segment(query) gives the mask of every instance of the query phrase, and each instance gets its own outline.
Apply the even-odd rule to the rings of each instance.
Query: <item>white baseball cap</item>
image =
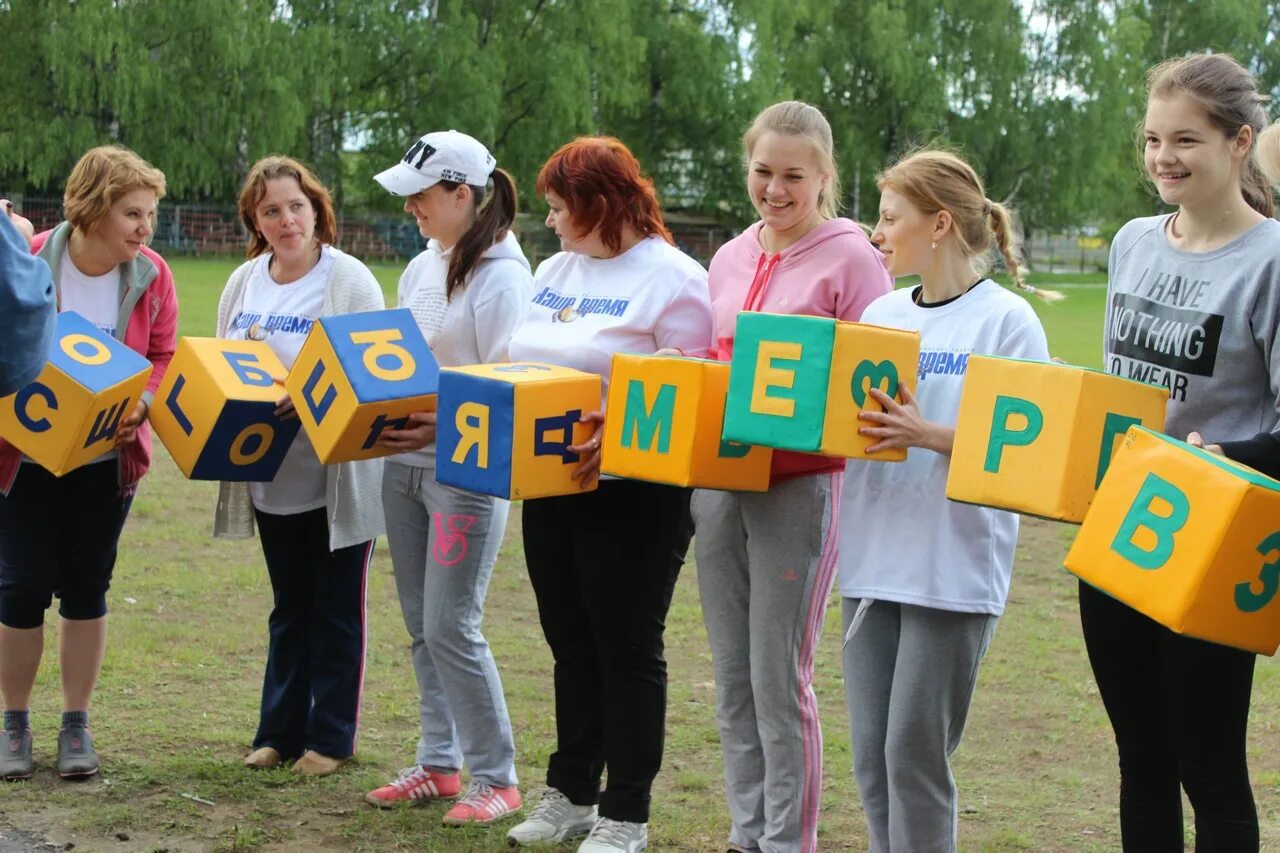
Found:
[[[453,130],[443,132],[434,132],[424,135],[408,150],[400,163],[376,175],[374,179],[391,193],[400,196],[408,196],[428,188],[442,180],[484,187],[497,162],[484,145],[469,135]]]

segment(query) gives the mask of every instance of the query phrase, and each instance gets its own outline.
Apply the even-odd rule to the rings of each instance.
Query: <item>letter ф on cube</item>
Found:
[[[59,313],[48,363],[35,381],[0,401],[0,435],[51,473],[60,476],[91,461],[113,448],[120,423],[134,411],[152,372],[151,362],[74,312]]]
[[[721,437],[730,369],[729,364],[701,359],[614,354],[603,443],[602,472],[618,476],[689,487],[751,491],[763,491],[768,488],[772,450],[724,441]]]
[[[959,409],[946,493],[953,500],[1005,509],[1076,523],[1082,521],[1120,438],[1132,424],[1159,430],[1163,428],[1168,392],[1163,386],[1151,385],[1084,368],[1054,363],[975,355],[969,358]]]
[[[1264,654],[1275,654],[1280,637],[1280,517],[1280,483],[1246,467],[1139,426],[1127,431],[1066,558],[1066,568],[1083,580],[1179,633]]]
[[[435,411],[440,369],[408,308],[322,317],[312,328],[285,382],[302,424],[322,463],[327,464],[382,456],[397,452],[376,443],[385,430],[407,428],[409,413]]]
[[[448,368],[441,372],[436,447],[436,481],[474,492],[512,499],[579,493],[585,489],[570,476],[581,460],[579,456],[566,448],[587,441],[595,426],[578,422],[582,414],[601,406],[601,377],[556,365],[532,363],[510,363]]]
[[[179,468],[189,479],[262,482],[272,481],[299,429],[299,419],[281,420],[274,415],[277,401],[283,396],[285,369],[267,342],[207,338],[182,338],[159,388],[149,419]]]
[[[865,450],[876,441],[859,435],[859,415],[863,410],[884,411],[868,392],[873,387],[900,400],[899,384],[914,387],[919,356],[919,333],[819,317],[743,312],[738,315],[723,432],[724,439],[782,449],[887,461],[905,460],[905,449],[867,455]]]

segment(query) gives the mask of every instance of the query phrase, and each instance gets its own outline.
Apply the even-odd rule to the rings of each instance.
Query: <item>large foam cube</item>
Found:
[[[570,476],[581,458],[566,448],[588,441],[595,426],[578,422],[583,413],[598,409],[601,398],[601,377],[556,365],[533,363],[507,363],[448,368],[440,373],[440,405],[437,417],[436,456],[436,479],[442,483],[471,491],[511,499],[535,498],[584,491]]]
[[[947,496],[954,500],[1006,509],[1074,523],[1081,523],[1119,441],[1129,427],[1136,424],[1157,430],[1163,429],[1168,393],[1166,387],[1138,382],[1089,369],[1054,363],[975,355],[969,358],[962,392],[947,485]]]
[[[286,370],[269,345],[262,341],[183,337],[159,387],[149,416],[154,430],[169,451],[179,469],[190,479],[261,482],[273,480],[301,425],[297,418],[282,420],[275,416],[276,403],[283,395]]]
[[[730,370],[728,363],[696,359],[614,354],[612,362],[602,456],[602,471],[612,475],[690,487],[764,492],[768,487],[772,450],[725,441],[721,437]]]
[[[35,381],[0,401],[0,435],[47,470],[59,477],[112,449],[120,422],[134,411],[153,369],[149,360],[105,333],[76,312],[59,313],[48,363]]]
[[[1264,654],[1275,654],[1280,635],[1280,483],[1245,467],[1153,431],[1134,426],[1127,432],[1066,559],[1066,567],[1076,576],[1179,633]]]
[[[406,428],[410,412],[436,411],[439,367],[408,309],[387,310],[323,317],[315,323],[285,382],[303,426],[323,464],[372,458],[396,452],[376,443],[385,430]]]
[[[888,461],[903,461],[907,456],[906,448],[893,448],[868,455],[865,450],[879,440],[860,435],[859,427],[870,424],[858,418],[862,411],[885,411],[867,392],[874,387],[891,397],[899,398],[899,388],[903,385],[914,391],[919,360],[920,336],[918,332],[850,322],[837,322],[834,341],[820,450],[827,455]]]
[[[821,447],[832,355],[835,342],[836,321],[828,318],[748,312],[738,314],[722,438],[740,443],[792,450],[815,452]]]

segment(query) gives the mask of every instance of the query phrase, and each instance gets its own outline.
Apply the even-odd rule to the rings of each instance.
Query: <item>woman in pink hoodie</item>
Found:
[[[815,851],[822,768],[822,741],[811,682],[814,654],[836,566],[837,521],[844,459],[775,450],[770,489],[764,493],[698,490],[692,501],[701,603],[712,651],[717,690],[717,716],[725,765],[727,798],[732,819],[731,851]],[[715,357],[730,360],[737,314],[745,310],[858,320],[867,304],[892,288],[880,256],[857,223],[836,216],[840,192],[829,123],[815,107],[795,101],[775,104],[758,115],[744,137],[749,197],[761,220],[720,248],[710,264],[709,283],[714,313]]]

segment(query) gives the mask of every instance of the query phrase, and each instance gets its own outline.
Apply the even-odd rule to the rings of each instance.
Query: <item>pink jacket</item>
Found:
[[[714,321],[712,357],[722,361],[731,360],[737,316],[743,310],[826,317],[857,322],[868,304],[893,288],[880,253],[853,221],[840,218],[820,223],[798,242],[773,256],[763,251],[758,239],[763,224],[759,221],[718,250],[708,268]],[[845,460],[805,453],[775,451],[773,455],[772,480],[843,470]]]
[[[159,384],[176,348],[178,305],[172,274],[161,256],[144,246],[136,259],[121,265],[120,308],[116,336],[132,349],[146,357],[154,366],[142,398],[149,409]],[[149,424],[144,421],[137,431],[136,440],[118,447],[119,482],[122,492],[131,494],[149,467],[152,454],[152,439]],[[44,258],[52,270],[55,286],[59,287],[59,265],[72,230],[70,223],[64,222],[52,230],[36,235],[32,243],[32,253]],[[22,454],[17,448],[0,439],[0,493],[7,494],[17,474]]]

